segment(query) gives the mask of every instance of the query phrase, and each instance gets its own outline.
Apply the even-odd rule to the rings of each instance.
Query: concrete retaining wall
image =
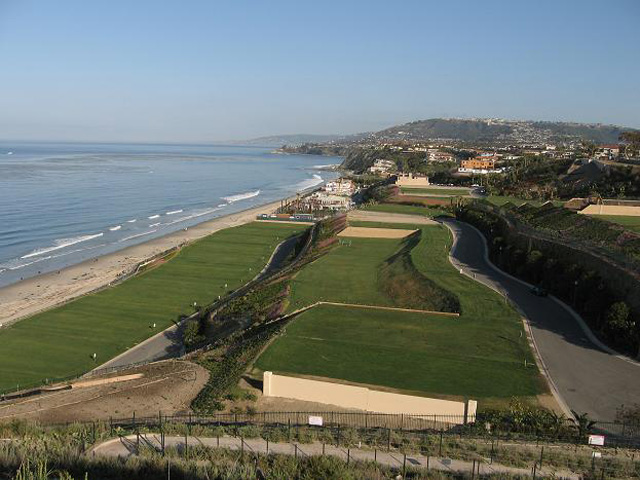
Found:
[[[452,416],[459,417],[459,423],[475,420],[477,402],[473,400],[466,402],[451,401],[377,391],[370,388],[278,375],[268,371],[263,374],[263,396],[280,397],[322,403],[372,412],[392,414],[425,415]]]

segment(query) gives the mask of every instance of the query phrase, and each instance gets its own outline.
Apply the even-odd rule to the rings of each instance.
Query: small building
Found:
[[[430,177],[418,175],[411,173],[399,173],[395,183],[399,186],[406,186],[421,187],[430,185],[429,178]]]
[[[483,157],[482,156],[461,161],[461,169],[465,169],[470,170],[474,169],[483,170],[491,170],[495,169],[495,158],[491,157]]]
[[[619,157],[621,149],[620,145],[614,144],[609,145],[600,145],[598,149],[598,153],[597,154],[598,158],[613,159]]]
[[[369,172],[376,174],[387,174],[390,170],[395,168],[396,166],[395,162],[389,160],[383,159],[375,159],[373,166],[369,167]]]
[[[451,154],[446,152],[441,152],[440,150],[432,148],[428,150],[427,157],[427,161],[432,162],[451,162],[455,161],[455,157]]]

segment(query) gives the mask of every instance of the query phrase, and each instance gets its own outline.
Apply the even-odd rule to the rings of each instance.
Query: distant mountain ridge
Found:
[[[620,133],[633,129],[614,125],[592,124],[572,122],[555,122],[520,120],[486,119],[455,119],[433,118],[434,119],[421,120],[391,127],[372,134],[370,138],[385,140],[413,140],[417,141],[436,140],[449,140],[467,142],[494,142],[523,144],[528,143],[562,142],[566,143],[582,141],[589,141],[597,143],[617,143]]]
[[[225,143],[230,144],[271,147],[280,147],[284,145],[293,146],[298,146],[310,143],[328,143],[345,139],[346,135],[326,135],[304,134],[289,134],[287,135],[278,135],[268,136],[251,139]]]
[[[368,132],[350,135],[325,135],[303,134],[276,135],[234,142],[230,144],[275,147],[283,146],[296,147],[307,144],[326,144],[330,143],[349,144],[371,141],[433,141],[437,140],[458,142],[518,144],[567,143],[587,141],[599,144],[618,143],[620,134],[625,131],[635,131],[636,129],[615,125],[595,124],[572,122],[562,122],[481,118],[462,119],[458,118],[434,118],[421,120],[394,126],[375,132]]]

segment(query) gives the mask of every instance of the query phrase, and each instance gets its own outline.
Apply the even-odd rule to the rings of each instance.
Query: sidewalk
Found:
[[[331,455],[347,461],[367,461],[398,469],[409,468],[418,468],[445,472],[472,473],[483,475],[502,473],[517,474],[527,476],[532,475],[532,468],[517,468],[494,463],[489,464],[487,459],[480,459],[476,462],[429,456],[410,454],[405,455],[399,452],[358,448],[337,447],[332,445],[315,442],[306,444],[269,442],[260,438],[246,439],[225,436],[213,438],[165,436],[165,447],[175,447],[184,452],[186,446],[204,446],[212,448],[224,448],[243,452],[249,455],[265,455],[271,453],[297,456],[301,457],[310,456]],[[136,456],[138,445],[154,448],[158,451],[162,450],[160,434],[151,433],[149,434],[131,435],[107,441],[94,447],[88,453],[93,456],[116,457]],[[544,466],[536,472],[536,478],[549,478],[579,480],[580,475],[567,471]]]

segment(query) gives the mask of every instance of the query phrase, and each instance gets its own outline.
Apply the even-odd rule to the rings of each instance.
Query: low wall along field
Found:
[[[394,414],[453,416],[459,417],[461,422],[475,419],[477,405],[476,401],[470,399],[467,403],[384,392],[357,386],[278,375],[266,370],[263,375],[263,394],[267,397],[281,397],[330,404],[345,408],[350,408],[379,413]]]

